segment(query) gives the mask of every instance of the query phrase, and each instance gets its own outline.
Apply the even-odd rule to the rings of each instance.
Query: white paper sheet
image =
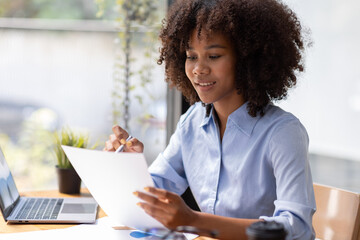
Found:
[[[0,234],[0,240],[19,240],[23,239],[30,240],[53,240],[76,239],[89,239],[87,240],[95,239],[118,240],[134,240],[134,237],[131,236],[133,231],[131,230],[115,230],[109,225],[110,223],[106,217],[100,219],[99,224],[82,224],[76,226],[63,229],[44,230],[38,231],[4,234]],[[150,237],[141,238],[144,239],[152,239],[151,235]],[[101,221],[104,223],[100,224],[100,222]]]
[[[148,171],[144,155],[140,153],[116,153],[62,146],[71,163],[94,198],[109,217],[117,224],[124,225],[138,229],[143,229],[155,227],[163,227],[163,225],[159,222],[145,213],[136,203],[141,201],[131,193],[137,190],[143,191],[143,188],[147,186],[155,186]]]
[[[96,224],[83,224],[63,229],[43,230],[28,232],[16,233],[0,234],[0,240],[54,240],[77,239],[83,239],[90,240],[95,239],[118,240],[134,240],[139,238],[142,240],[157,240],[160,238],[153,236],[148,236],[144,235],[142,236],[140,231],[136,230],[115,230],[111,227],[115,225],[112,220],[107,217],[104,217],[97,220]],[[191,240],[198,236],[193,234],[192,236],[184,234],[187,240]]]

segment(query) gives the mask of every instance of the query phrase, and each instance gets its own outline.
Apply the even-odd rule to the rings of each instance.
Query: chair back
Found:
[[[324,240],[360,240],[360,236],[359,232],[360,228],[360,194],[332,187],[313,183],[317,210],[313,217],[313,224],[317,238]]]

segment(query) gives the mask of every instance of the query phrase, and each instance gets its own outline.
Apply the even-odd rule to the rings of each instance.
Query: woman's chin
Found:
[[[201,100],[202,103],[206,105],[211,104],[212,104],[212,101],[207,101]]]
[[[200,97],[201,102],[204,104],[212,104],[213,102],[213,100],[208,98],[202,98]]]

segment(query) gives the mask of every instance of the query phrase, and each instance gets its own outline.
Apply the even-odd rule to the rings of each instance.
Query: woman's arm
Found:
[[[287,239],[315,239],[315,234],[312,225],[312,218],[316,208],[315,200],[314,196],[313,185],[308,157],[308,150],[309,140],[306,130],[299,120],[291,118],[289,120],[277,126],[269,142],[269,156],[268,154],[269,162],[274,170],[274,174],[276,181],[276,194],[277,198],[274,202],[275,208],[273,216],[266,216],[260,217],[266,221],[276,221],[282,223],[287,231]]]
[[[219,216],[211,214],[194,211],[189,208],[181,198],[179,195],[165,190],[151,187],[148,187],[144,190],[152,195],[137,191],[133,194],[144,201],[137,204],[149,215],[156,219],[166,227],[170,229],[174,229],[178,226],[191,226],[205,230],[216,230],[218,234],[217,238],[222,239],[246,239],[246,228],[251,224],[257,221],[261,221],[258,219],[241,219]]]

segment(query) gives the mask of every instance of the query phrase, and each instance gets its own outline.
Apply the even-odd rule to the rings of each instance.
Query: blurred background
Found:
[[[123,22],[119,1],[103,0],[0,0],[0,145],[6,157],[20,190],[40,190],[56,188],[55,159],[51,142],[51,133],[65,127],[89,134],[90,146],[98,141],[100,150],[111,132],[112,124],[125,125],[124,115],[128,118],[128,127],[132,135],[144,141],[147,161],[151,163],[164,148],[181,112],[181,101],[178,94],[168,90],[164,80],[164,68],[156,64],[158,44],[155,37],[170,0],[138,0],[134,3],[145,3],[140,10],[140,17],[151,13],[153,18],[145,24],[136,24],[131,27],[130,85],[126,86],[123,77],[126,67],[124,63],[124,36],[126,28],[119,23]],[[360,61],[358,57],[360,50],[360,28],[356,27],[360,20],[360,2],[353,0],[336,1],[332,0],[286,0],[287,4],[295,11],[306,28],[310,29],[313,43],[306,53],[306,71],[299,78],[297,87],[291,90],[287,100],[276,103],[286,110],[295,114],[307,128],[310,139],[310,160],[314,181],[354,191],[360,192]],[[126,87],[129,91],[129,100],[124,96]]]
[[[70,1],[56,0],[0,0],[0,145],[11,168],[19,189],[28,190],[55,188],[57,184],[55,170],[56,159],[52,146],[51,133],[65,127],[89,135],[89,146],[99,142],[98,149],[102,149],[114,123],[124,126],[123,114],[124,94],[124,56],[123,35],[125,30],[121,18],[124,9],[119,9],[120,1],[74,0]],[[155,26],[132,26],[131,31],[130,74],[129,132],[143,141],[146,147],[145,153],[148,160],[152,161],[165,146],[166,136],[165,130],[166,118],[166,87],[163,67],[156,64],[158,44],[156,36],[152,46],[152,52],[145,48],[146,42],[154,38],[148,34],[156,33],[168,3],[162,0],[154,2],[150,9],[155,17]],[[152,80],[144,83],[144,74]],[[149,1],[144,0],[132,2],[143,2],[146,7]],[[150,69],[145,72],[140,69]]]
[[[313,44],[308,50],[306,56],[306,66],[305,73],[300,76],[297,87],[290,91],[288,99],[279,103],[280,106],[296,115],[307,129],[310,139],[310,160],[314,181],[355,191],[360,193],[360,78],[360,60],[358,56],[360,52],[360,29],[356,26],[360,21],[360,1],[346,0],[341,1],[333,0],[319,0],[315,1],[305,0],[287,0],[285,1],[297,13],[303,25],[309,29]]]

